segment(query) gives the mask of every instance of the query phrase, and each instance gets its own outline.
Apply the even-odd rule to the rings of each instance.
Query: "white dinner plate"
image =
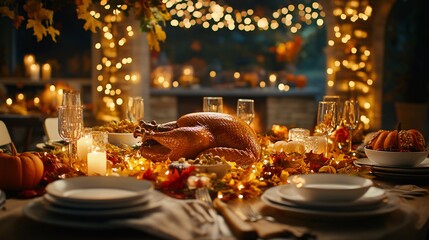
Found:
[[[113,203],[133,201],[140,198],[145,195],[150,193],[153,189],[153,185],[152,182],[145,180],[140,180],[130,177],[95,176],[80,176],[82,177],[77,177],[54,181],[46,186],[46,192],[51,195],[64,201],[85,205],[86,204],[93,204],[108,205]]]
[[[352,211],[338,211],[314,209],[300,207],[296,206],[288,205],[283,204],[284,202],[283,198],[278,194],[278,186],[267,189],[262,195],[261,200],[265,203],[270,206],[277,209],[304,217],[327,218],[331,219],[333,218],[337,219],[350,218],[356,218],[369,217],[387,214],[392,212],[399,208],[399,201],[397,196],[391,195],[387,195],[388,197],[377,208],[368,210]]]
[[[133,206],[116,208],[104,209],[93,209],[71,208],[55,205],[44,199],[41,200],[41,203],[45,209],[51,212],[56,213],[67,216],[74,217],[97,218],[109,219],[118,218],[138,216],[142,214],[159,206],[162,199],[160,194],[151,194],[146,203],[144,202],[138,205]]]
[[[48,193],[47,193],[42,197],[51,204],[56,206],[69,208],[82,209],[88,209],[92,210],[97,209],[104,209],[121,208],[134,206],[146,203],[150,200],[151,194],[149,193],[139,198],[132,200],[128,201],[112,202],[107,202],[103,204],[95,203],[87,203],[83,204],[79,202],[69,201],[53,196]]]
[[[358,166],[368,166],[373,168],[374,169],[372,170],[390,172],[395,173],[422,174],[429,174],[429,158],[427,158],[421,163],[420,164],[413,167],[403,167],[385,166],[381,166],[379,165],[367,158],[361,158],[354,161],[354,164]]]
[[[289,185],[282,185],[277,187],[277,193],[284,201],[278,203],[294,207],[299,207],[317,209],[321,210],[354,211],[370,209],[374,209],[380,205],[387,196],[384,190],[379,188],[374,187],[370,187],[366,193],[360,198],[356,200],[352,201],[343,202],[335,201],[337,202],[321,201],[309,201],[297,193],[293,187]]]
[[[33,200],[26,205],[23,210],[24,215],[33,220],[39,222],[51,225],[84,229],[109,229],[124,228],[117,224],[113,224],[109,223],[108,219],[104,220],[100,219],[96,219],[81,217],[68,217],[65,215],[59,214],[49,211],[44,207],[42,202],[44,198],[38,198]],[[165,196],[161,193],[157,191],[153,191],[154,197],[152,201],[160,206]]]
[[[4,192],[1,190],[0,191],[0,207],[4,205],[2,204],[4,204],[6,200],[6,196]]]

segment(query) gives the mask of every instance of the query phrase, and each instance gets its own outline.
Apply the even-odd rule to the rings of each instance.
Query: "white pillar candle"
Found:
[[[107,163],[107,155],[105,151],[101,152],[102,151],[92,151],[87,154],[88,171],[88,175],[106,175]]]
[[[47,81],[49,81],[51,78],[51,67],[49,63],[46,63],[42,65],[42,80]]]
[[[84,161],[86,162],[87,160],[89,149],[92,145],[92,139],[91,135],[84,135],[84,136],[80,138],[77,142],[77,149],[78,157],[79,161]]]
[[[32,64],[30,67],[30,79],[34,81],[38,81],[40,78],[40,68],[39,64]]]
[[[32,54],[28,54],[24,56],[24,65],[26,73],[26,76],[30,76],[30,73],[31,65],[35,64],[35,56]]]

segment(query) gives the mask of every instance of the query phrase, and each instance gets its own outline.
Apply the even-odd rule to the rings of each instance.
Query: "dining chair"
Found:
[[[0,120],[0,146],[3,146],[8,144],[12,142],[9,132],[4,122]]]
[[[45,134],[49,141],[58,141],[62,140],[62,139],[59,134],[58,129],[58,118],[56,117],[54,118],[46,118],[44,122],[44,126]]]

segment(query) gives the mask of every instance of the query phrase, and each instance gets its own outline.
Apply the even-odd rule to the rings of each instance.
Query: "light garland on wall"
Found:
[[[337,94],[351,98],[358,98],[361,109],[360,119],[363,124],[365,129],[369,129],[373,115],[372,107],[374,102],[374,94],[371,90],[375,78],[372,67],[371,60],[371,51],[368,42],[369,28],[369,24],[372,14],[372,8],[368,0],[362,0],[338,1],[334,1],[333,15],[336,21],[335,26],[329,31],[334,31],[334,38],[328,40],[328,46],[332,48],[334,58],[328,60],[327,77],[328,75],[327,88],[328,93]]]
[[[99,3],[107,13],[103,15],[104,26],[102,27],[101,40],[95,44],[94,48],[101,51],[101,58],[96,67],[98,73],[97,78],[98,84],[96,88],[98,96],[99,106],[97,118],[106,121],[122,119],[123,108],[122,107],[125,101],[126,93],[124,86],[131,84],[135,84],[139,82],[140,78],[138,74],[132,74],[127,68],[134,60],[130,57],[124,56],[126,51],[128,42],[134,35],[134,29],[130,26],[124,26],[124,24],[119,24],[123,19],[123,11],[126,5],[122,5],[114,6],[110,5],[104,0]],[[102,15],[94,11],[93,15],[97,18]]]
[[[246,31],[246,32],[258,30],[264,31],[269,30],[275,30],[282,26],[288,28],[292,33],[296,33],[303,28],[304,25],[310,25],[314,23],[321,28],[324,24],[325,13],[321,5],[315,1],[308,5],[301,3],[296,5],[292,4],[277,9],[268,16],[258,16],[253,9],[245,9],[239,10],[235,9],[231,6],[208,0],[197,0],[196,2],[192,0],[167,0],[166,5],[172,18],[169,25],[188,29],[195,26],[199,26],[216,31],[223,29]]]

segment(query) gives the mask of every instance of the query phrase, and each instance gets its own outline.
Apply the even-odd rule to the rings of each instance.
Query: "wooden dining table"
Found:
[[[274,208],[259,198],[244,201],[250,204],[254,210],[265,216],[269,216],[276,221],[270,221],[263,219],[253,222],[244,221],[236,215],[231,217],[221,209],[218,211],[230,228],[231,235],[221,237],[221,239],[252,239],[248,237],[257,235],[247,235],[236,231],[230,223],[234,221],[242,221],[237,224],[248,224],[257,234],[259,239],[308,239],[429,239],[429,193],[419,196],[396,196],[398,206],[396,210],[387,214],[377,216],[337,218],[307,216],[303,214],[298,214]],[[8,197],[4,206],[0,211],[0,239],[4,240],[13,239],[78,239],[82,240],[87,239],[160,239],[141,231],[126,228],[122,229],[114,229],[92,230],[77,228],[51,225],[32,220],[24,215],[23,208],[35,199],[23,199]],[[398,183],[374,179],[377,186],[383,187],[386,191]],[[237,205],[237,200],[225,203],[230,214],[235,213],[234,209]],[[429,185],[418,185],[428,190]]]

